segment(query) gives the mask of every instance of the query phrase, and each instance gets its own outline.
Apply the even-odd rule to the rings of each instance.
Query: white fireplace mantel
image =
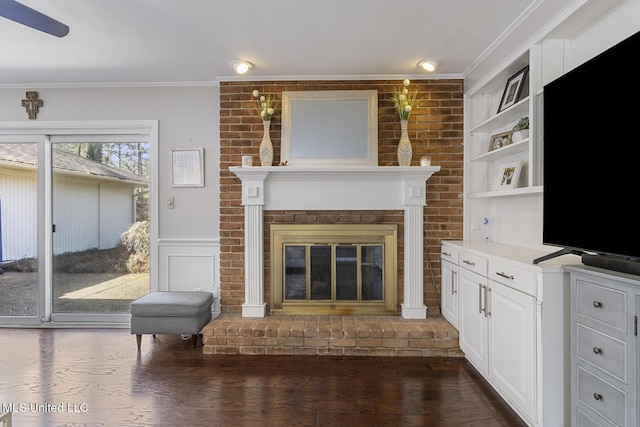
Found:
[[[432,174],[440,170],[439,166],[402,167],[394,166],[364,166],[308,167],[272,166],[268,167],[230,167],[230,171],[242,180],[242,203],[245,208],[245,301],[243,307],[243,317],[264,317],[266,313],[266,304],[264,300],[263,266],[263,210],[404,210],[404,302],[401,315],[405,318],[425,319],[427,310],[423,300],[423,208],[426,204],[426,182]]]

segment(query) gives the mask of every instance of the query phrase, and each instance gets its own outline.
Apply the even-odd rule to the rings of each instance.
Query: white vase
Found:
[[[524,130],[514,131],[512,135],[512,142],[518,142],[525,139],[529,137],[529,129],[522,129]]]
[[[263,123],[264,130],[263,137],[262,141],[261,141],[259,154],[260,158],[261,166],[271,166],[273,162],[273,157],[274,155],[272,142],[271,142],[269,130],[270,126],[270,120],[264,120]]]
[[[410,166],[412,157],[412,146],[410,141],[408,137],[408,132],[407,128],[408,120],[404,119],[401,119],[401,135],[400,140],[398,144],[397,151],[397,157],[399,166]]]

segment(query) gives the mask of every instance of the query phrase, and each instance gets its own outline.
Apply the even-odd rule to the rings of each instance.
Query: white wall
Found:
[[[159,120],[159,158],[158,209],[158,239],[219,239],[219,87],[212,86],[120,87],[75,87],[71,88],[53,87],[0,88],[0,121],[28,121],[27,114],[21,103],[26,91],[36,91],[43,103],[36,120],[47,121],[103,120]],[[171,147],[205,147],[205,188],[171,188]],[[175,209],[166,209],[166,199],[171,196],[175,198]]]
[[[640,31],[640,1],[634,0],[628,0],[612,11],[598,23],[588,30],[578,36],[571,42],[569,54],[571,68],[581,64],[639,31]],[[624,73],[623,69],[620,73]]]

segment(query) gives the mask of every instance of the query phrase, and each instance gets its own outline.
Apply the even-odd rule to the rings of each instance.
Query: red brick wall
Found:
[[[257,104],[251,94],[253,90],[271,94],[280,102],[282,91],[339,90],[367,90],[374,89],[378,91],[378,165],[397,164],[396,153],[397,143],[400,137],[400,122],[393,105],[392,96],[394,89],[402,88],[402,81],[321,81],[223,82],[220,88],[220,238],[221,312],[240,312],[244,297],[244,209],[241,203],[241,181],[227,169],[231,166],[240,166],[242,155],[252,155],[256,162],[263,131],[262,122],[255,108]],[[424,223],[426,239],[425,252],[424,301],[430,315],[439,313],[440,267],[440,240],[462,239],[463,101],[463,80],[412,80],[410,90],[417,90],[420,107],[413,110],[409,121],[408,130],[413,149],[412,165],[419,165],[420,155],[431,155],[432,163],[442,168],[427,181],[427,205],[424,209]],[[265,211],[265,302],[270,299],[269,259],[269,223],[292,219],[291,223],[312,221],[319,223],[398,223],[398,302],[403,303],[403,211],[321,211],[297,212]],[[272,119],[270,134],[274,149],[274,166],[280,162],[281,111],[279,107]],[[429,271],[429,260],[433,270]]]

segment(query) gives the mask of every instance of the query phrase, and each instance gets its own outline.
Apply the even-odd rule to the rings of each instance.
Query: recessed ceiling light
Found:
[[[240,60],[230,61],[230,66],[234,69],[236,73],[240,74],[244,74],[245,73],[252,68],[253,68],[253,65],[249,62]]]
[[[438,64],[438,62],[434,59],[429,58],[421,61],[418,63],[418,67],[424,69],[425,71],[432,72],[437,68]]]

